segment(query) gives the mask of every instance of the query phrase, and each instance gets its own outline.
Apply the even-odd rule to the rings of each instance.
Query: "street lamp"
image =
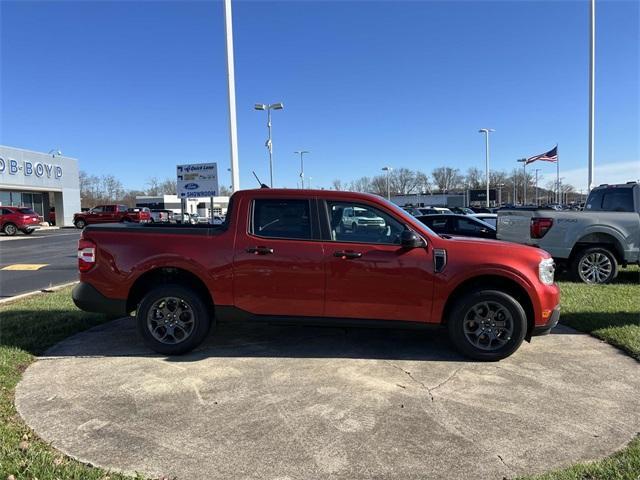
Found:
[[[311,189],[312,183],[311,184],[312,180],[312,177],[308,177],[308,189]]]
[[[300,172],[301,184],[302,189],[304,189],[304,172],[303,155],[306,154],[311,153],[310,151],[302,150],[298,151],[293,152],[300,155],[300,162],[301,168]]]
[[[254,106],[255,110],[266,110],[268,119],[267,123],[268,131],[268,138],[265,144],[269,152],[270,181],[270,185],[273,189],[273,169],[272,146],[272,142],[271,129],[272,125],[271,120],[271,110],[283,110],[283,103],[279,102],[278,103],[268,104],[255,104]]]
[[[518,159],[517,162],[522,162],[523,164],[523,206],[526,206],[527,200],[527,183],[528,185],[526,174],[526,169],[527,159],[525,158],[521,158],[523,159]]]
[[[54,159],[57,156],[62,156],[62,152],[58,149],[52,149],[47,153],[50,154],[51,154]]]
[[[386,166],[382,168],[382,171],[386,171],[386,177],[387,195],[387,199],[390,200],[390,190],[389,175],[393,168],[389,166]]]
[[[498,191],[498,205],[501,206],[502,204],[502,187],[506,186],[505,185],[504,183],[498,183],[497,186],[499,190]]]
[[[477,132],[485,134],[485,138],[486,156],[485,160],[486,190],[486,207],[488,208],[490,205],[489,180],[489,133],[494,132],[494,129],[486,128],[482,128]]]
[[[535,169],[535,194],[536,206],[540,205],[539,204],[539,200],[538,195],[539,197],[538,188],[538,172],[542,170],[540,169]]]

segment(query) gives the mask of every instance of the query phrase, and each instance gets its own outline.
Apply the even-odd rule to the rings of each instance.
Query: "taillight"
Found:
[[[80,272],[86,272],[90,270],[95,264],[96,259],[95,256],[96,250],[96,246],[91,240],[80,239],[78,245],[78,250],[77,254],[78,260],[78,268]]]
[[[553,225],[553,218],[535,218],[535,217],[531,219],[530,230],[530,237],[535,239],[539,239],[544,237],[545,235]]]

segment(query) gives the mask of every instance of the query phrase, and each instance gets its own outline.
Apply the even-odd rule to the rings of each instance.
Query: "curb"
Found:
[[[79,281],[75,281],[67,283],[58,285],[50,287],[45,289],[37,290],[2,299],[0,299],[0,305],[2,305],[40,294],[54,292],[59,290],[79,283]]]

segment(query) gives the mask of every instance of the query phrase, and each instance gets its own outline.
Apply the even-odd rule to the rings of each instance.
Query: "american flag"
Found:
[[[557,146],[545,153],[527,158],[525,163],[528,164],[532,163],[538,160],[556,163],[558,159]]]

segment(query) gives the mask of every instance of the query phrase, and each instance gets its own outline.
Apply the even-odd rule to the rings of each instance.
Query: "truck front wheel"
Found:
[[[508,357],[518,349],[525,337],[527,325],[527,319],[523,308],[519,302],[511,296],[503,292],[494,290],[477,290],[466,294],[453,306],[447,322],[450,339],[458,350],[464,355],[474,360],[489,361],[496,361]]]
[[[146,345],[158,353],[169,355],[176,355],[185,353],[197,347],[204,339],[209,331],[210,323],[209,313],[205,303],[198,294],[191,290],[174,284],[167,284],[153,289],[146,294],[138,306],[136,314],[138,330]]]
[[[605,284],[610,282],[616,278],[618,273],[618,264],[614,255],[608,249],[601,247],[595,247],[582,250],[575,257],[572,266],[572,272],[575,279],[588,284]]]

